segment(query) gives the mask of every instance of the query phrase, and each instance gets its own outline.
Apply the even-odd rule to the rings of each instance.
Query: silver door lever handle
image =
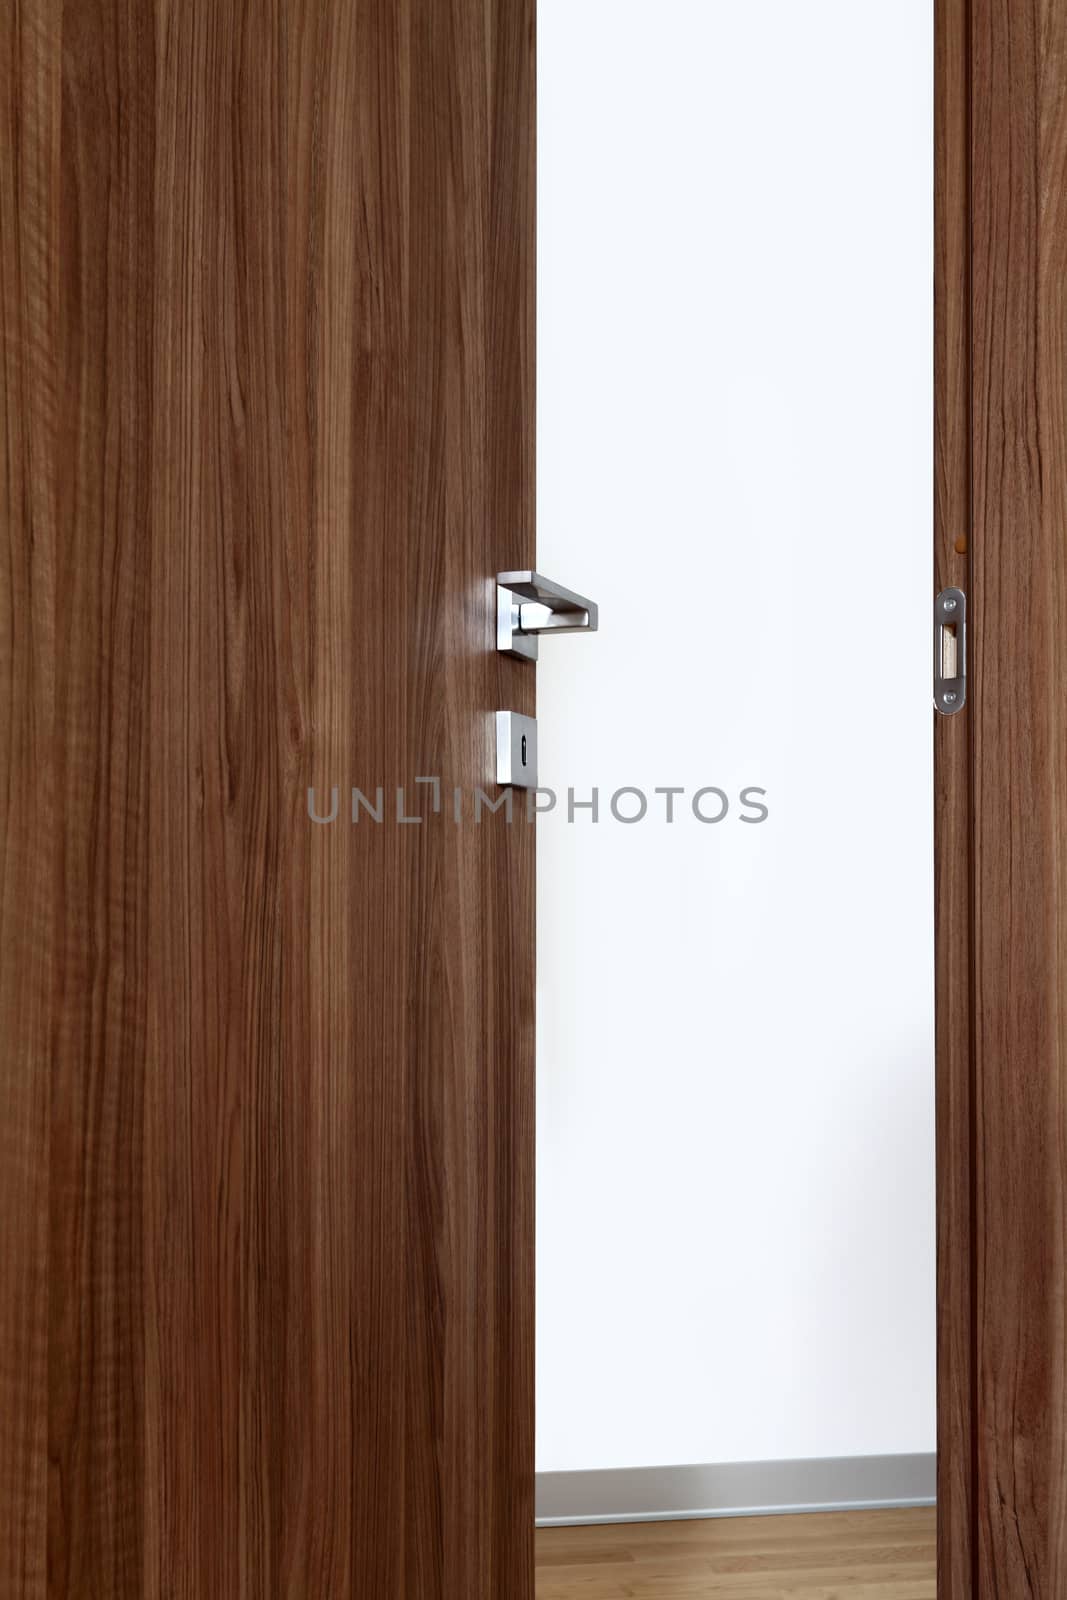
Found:
[[[544,632],[565,633],[598,631],[598,608],[594,602],[532,571],[517,571],[497,574],[497,647],[499,651],[524,659],[537,660],[538,636]]]

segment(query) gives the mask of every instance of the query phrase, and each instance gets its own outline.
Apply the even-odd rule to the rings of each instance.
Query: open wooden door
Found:
[[[23,0],[0,17],[0,838],[0,1591],[4,1596],[527,1600],[532,1590],[533,832],[473,804],[490,781],[492,712],[533,710],[533,673],[494,652],[494,573],[533,563],[533,0],[330,0],[196,6]],[[969,705],[937,725],[941,1600],[1060,1600],[1067,1591],[1067,1087],[1067,679],[1062,642],[1067,630],[1067,15],[1047,0],[937,0],[937,583],[969,594]]]
[[[532,711],[533,675],[494,651],[496,571],[533,565],[534,0],[148,5],[25,0],[0,18],[0,505],[3,522],[0,621],[0,1592],[5,1596],[523,1600],[532,1590],[532,1179],[533,831],[471,808],[476,787],[490,787],[492,712]],[[349,798],[383,788],[378,821]]]
[[[1067,12],[1036,0],[938,0],[937,583],[961,585],[969,592],[971,668],[968,711],[938,724],[939,1224],[940,1582],[941,1600],[1059,1600],[1067,1591],[1067,1139],[1067,656],[1067,296]]]

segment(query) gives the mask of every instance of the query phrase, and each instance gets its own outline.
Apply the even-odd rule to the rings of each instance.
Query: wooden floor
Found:
[[[935,1510],[921,1509],[722,1519],[538,1530],[536,1541],[536,1600],[673,1600],[677,1597],[707,1597],[711,1600],[935,1600]]]

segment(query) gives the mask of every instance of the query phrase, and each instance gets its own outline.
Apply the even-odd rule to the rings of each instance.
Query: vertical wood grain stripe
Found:
[[[973,1600],[975,1579],[974,1478],[975,1431],[974,1208],[973,996],[972,893],[973,867],[972,770],[974,705],[972,672],[970,706],[954,717],[934,717],[938,1268],[938,1570],[939,1600]],[[953,585],[971,594],[971,253],[970,0],[935,0],[935,400],[934,591]]]
[[[48,1289],[50,1060],[55,1019],[51,968],[57,844],[54,751],[55,703],[56,475],[60,393],[55,358],[58,311],[58,197],[56,191],[61,90],[57,5],[6,6],[0,14],[0,574],[0,1043],[0,1592],[17,1596],[44,1594],[47,1568],[48,1447]]]
[[[1064,1296],[1067,1291],[1067,1141],[1065,993],[1067,982],[1067,810],[1067,676],[1062,645],[1067,629],[1065,342],[1067,338],[1067,11],[1048,0],[972,0],[974,472],[973,676],[975,869],[977,1451],[980,1600],[1056,1600],[1067,1591],[1067,1490]]]

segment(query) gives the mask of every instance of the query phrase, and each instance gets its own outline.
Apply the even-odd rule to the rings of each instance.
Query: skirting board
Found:
[[[553,1526],[934,1505],[937,1457],[932,1453],[920,1454],[542,1473],[536,1477],[536,1525]]]

